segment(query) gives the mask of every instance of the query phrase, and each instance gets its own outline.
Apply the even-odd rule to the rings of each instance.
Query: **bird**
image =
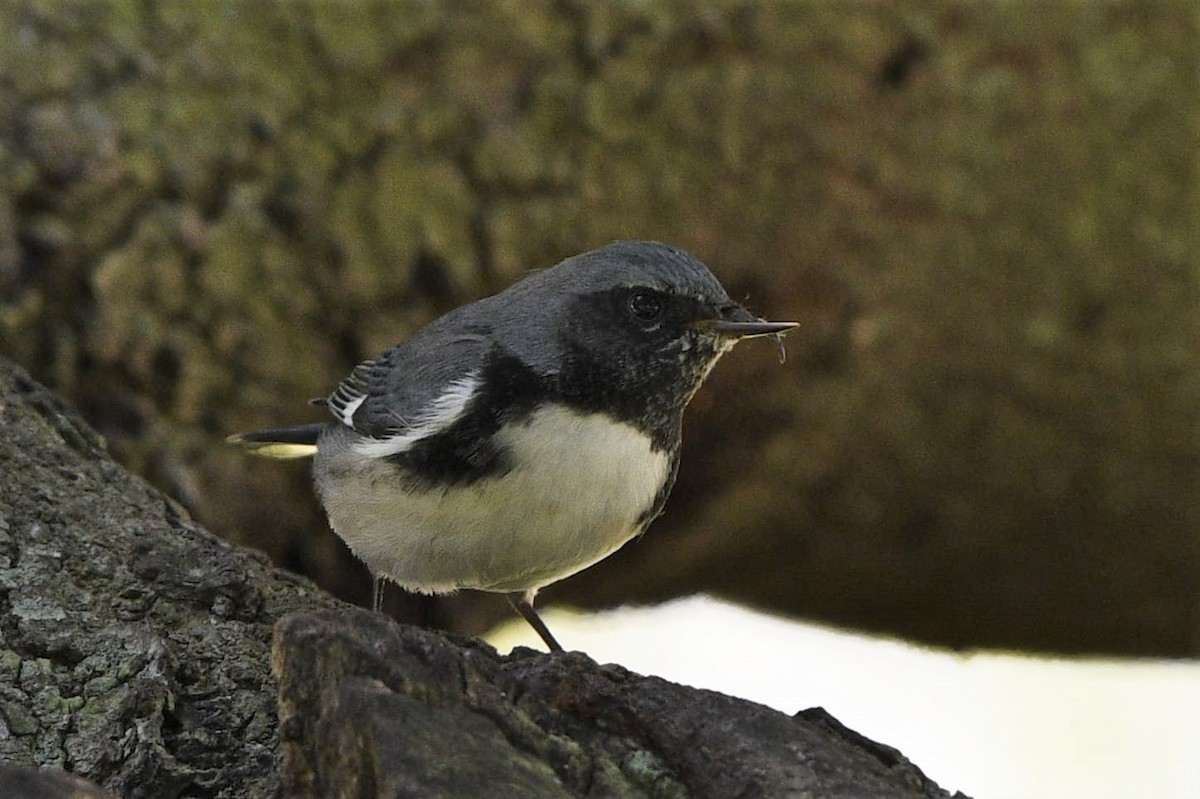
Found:
[[[772,336],[784,358],[782,335],[799,323],[765,321],[734,302],[711,271],[689,252],[657,241],[617,241],[532,273],[500,292],[451,311],[375,357],[358,364],[327,398],[311,401],[324,406],[333,417],[322,422],[236,434],[226,440],[253,453],[276,458],[313,457],[313,480],[331,527],[374,576],[374,608],[380,611],[385,581],[421,594],[446,594],[465,588],[503,594],[553,653],[563,649],[533,607],[537,591],[601,561],[641,533],[660,515],[678,474],[683,412],[717,361],[741,339]]]

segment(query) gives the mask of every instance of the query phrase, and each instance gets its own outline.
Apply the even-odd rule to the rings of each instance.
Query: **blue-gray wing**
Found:
[[[335,418],[365,436],[377,439],[392,439],[402,436],[413,436],[441,425],[464,408],[473,393],[492,339],[487,328],[435,323],[409,339],[358,365],[327,399],[327,405]]]

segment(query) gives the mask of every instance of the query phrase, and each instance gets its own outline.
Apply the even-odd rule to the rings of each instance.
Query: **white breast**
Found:
[[[385,574],[410,590],[437,593],[463,588],[505,591],[536,589],[581,570],[612,553],[638,531],[640,517],[650,509],[671,467],[667,453],[652,450],[650,438],[635,428],[599,414],[582,414],[562,406],[547,406],[520,423],[512,424],[498,431],[499,443],[509,450],[514,468],[506,475],[482,479],[472,484],[425,492],[406,492],[395,478],[391,464],[375,459],[342,460],[318,471],[318,485],[333,528],[375,574]]]

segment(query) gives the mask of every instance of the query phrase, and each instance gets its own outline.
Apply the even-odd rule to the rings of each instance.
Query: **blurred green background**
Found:
[[[707,591],[773,611],[955,647],[1195,656],[1200,653],[1200,183],[1200,11],[1188,0],[1137,3],[631,2],[162,2],[10,0],[0,6],[0,350],[77,404],[122,461],[183,502],[206,525],[359,602],[369,597],[369,578],[326,527],[303,466],[252,461],[220,445],[229,432],[321,418],[304,401],[328,393],[351,367],[446,311],[570,255],[618,238],[658,238],[692,250],[757,313],[802,321],[781,367],[768,345],[744,344],[721,364],[688,413],[683,470],[665,518],[610,560],[543,593],[547,600],[600,606]],[[474,633],[506,611],[489,597],[465,595],[444,601],[393,599],[396,614]]]

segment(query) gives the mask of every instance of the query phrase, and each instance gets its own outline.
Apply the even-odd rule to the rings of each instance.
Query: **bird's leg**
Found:
[[[514,592],[506,595],[510,604],[533,628],[543,640],[551,652],[560,652],[564,651],[562,647],[553,636],[532,605],[532,596],[527,593]]]
[[[373,611],[382,613],[385,587],[385,577],[381,575],[373,575]]]

